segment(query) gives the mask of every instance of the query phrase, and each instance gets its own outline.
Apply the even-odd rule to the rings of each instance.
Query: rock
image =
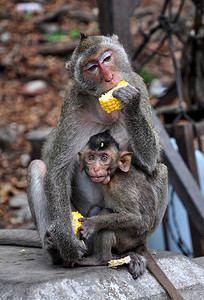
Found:
[[[10,128],[14,130],[15,130],[15,132],[19,135],[25,134],[24,133],[26,130],[26,126],[22,124],[19,124],[15,122],[13,122],[10,124]]]
[[[150,86],[149,90],[152,95],[156,97],[160,97],[164,95],[167,89],[159,79],[153,79],[150,85]]]
[[[11,34],[8,32],[3,32],[0,36],[0,42],[1,42],[5,44],[9,43],[11,39]]]
[[[20,224],[28,220],[31,220],[32,218],[29,206],[28,204],[27,195],[24,191],[16,196],[12,197],[9,201],[9,205],[12,209],[16,209],[15,213],[15,217],[12,217],[10,221],[11,221],[12,224]]]
[[[59,32],[61,31],[60,26],[56,25],[58,24],[48,23],[40,23],[36,25],[38,30],[42,33],[45,34],[49,34]]]
[[[17,12],[22,14],[25,13],[33,13],[40,12],[42,9],[42,5],[39,3],[32,2],[30,3],[20,3],[16,5],[16,10]]]
[[[17,135],[15,131],[11,128],[11,126],[7,125],[9,126],[4,127],[0,129],[0,147],[4,147],[8,146],[13,143],[17,140]]]
[[[31,81],[26,84],[22,87],[22,91],[23,95],[33,96],[42,94],[42,93],[46,92],[48,87],[47,88],[47,83],[45,81],[41,80],[34,80],[32,81]]]
[[[21,3],[25,3],[32,2],[34,1],[32,0],[15,0],[16,3],[20,2]],[[44,4],[46,0],[36,0],[33,2],[37,3],[39,3]]]
[[[9,205],[12,209],[16,209],[21,208],[27,206],[28,206],[27,194],[24,192],[21,193],[17,195],[12,197],[9,201]]]
[[[31,156],[28,154],[22,154],[20,157],[20,163],[22,167],[28,167],[29,164],[31,160]]]
[[[36,227],[33,221],[31,219],[30,221],[26,223],[26,224],[21,227],[21,229],[36,230]]]
[[[126,267],[122,266],[117,269],[111,269],[107,267],[89,267],[65,268],[55,265],[50,265],[46,260],[41,249],[25,247],[7,246],[0,246],[0,258],[1,262],[0,275],[0,299],[18,299],[25,300],[29,299],[36,300],[42,299],[51,300],[73,300],[77,299],[84,300],[100,300],[104,299],[115,300],[139,300],[137,299],[165,300],[169,298],[164,290],[153,276],[147,271],[135,281],[129,273]],[[155,250],[151,252],[157,254],[153,256],[168,277],[180,292],[185,300],[203,300],[204,290],[204,269],[192,260],[180,254],[164,251]]]
[[[5,228],[6,224],[5,222],[1,221],[0,222],[0,229],[1,229]]]
[[[27,134],[26,139],[31,142],[34,141],[41,141],[45,139],[51,131],[54,128],[50,127],[46,127],[48,128],[41,128],[34,130],[31,131]]]
[[[26,206],[21,208],[17,210],[16,209],[16,213],[15,217],[11,218],[10,220],[13,225],[16,224],[21,224],[27,221],[32,219],[32,216],[30,210],[28,206]]]
[[[51,131],[54,128],[49,127],[47,128],[38,128],[40,129],[30,131],[27,135],[26,138],[31,144],[32,146],[31,159],[39,159],[41,156],[41,150],[43,143],[45,139]]]

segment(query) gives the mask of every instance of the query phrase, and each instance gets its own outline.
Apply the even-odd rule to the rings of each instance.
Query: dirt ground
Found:
[[[0,228],[8,228],[18,226],[11,223],[12,212],[9,207],[8,201],[13,195],[17,195],[26,189],[27,164],[22,162],[24,154],[30,154],[31,146],[25,136],[33,129],[55,126],[59,120],[61,105],[67,91],[72,84],[65,68],[65,63],[71,52],[53,53],[42,54],[42,46],[59,37],[55,35],[50,35],[46,30],[35,25],[37,19],[50,11],[55,11],[65,4],[71,4],[70,13],[65,13],[47,21],[47,23],[58,26],[61,34],[63,33],[62,40],[73,45],[78,39],[78,32],[84,32],[88,34],[99,34],[99,26],[96,19],[97,11],[97,0],[83,1],[64,1],[60,0],[42,1],[42,10],[38,13],[21,13],[17,11],[18,1],[1,0],[0,7],[0,128],[10,128],[16,133],[15,141],[0,148]],[[142,40],[140,32],[146,30],[155,23],[161,8],[157,1],[143,0],[140,8],[150,10],[143,18],[131,18],[131,31],[133,39],[133,46],[137,47]],[[167,42],[162,48],[162,54],[149,63],[148,68],[157,77],[162,79],[164,83],[172,82],[173,78],[173,69]],[[25,83],[38,79],[42,80],[46,85],[44,92],[38,92],[34,95],[25,95]],[[192,4],[190,0],[186,3],[183,23],[190,28],[192,24]],[[142,55],[144,59],[156,48],[160,37],[158,32]],[[175,52],[176,56],[180,59],[182,47],[178,42]],[[88,19],[83,19],[84,12]],[[55,41],[50,48],[55,48]],[[174,1],[178,5],[181,1]]]

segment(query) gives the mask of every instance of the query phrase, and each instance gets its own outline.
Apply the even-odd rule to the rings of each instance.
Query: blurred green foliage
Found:
[[[60,32],[56,32],[54,33],[48,34],[46,35],[46,39],[51,42],[54,42],[62,39],[63,38],[64,38],[68,35],[63,34],[65,33]]]
[[[69,35],[71,38],[78,38],[80,34],[80,30],[77,28],[73,28],[75,29],[70,30]]]
[[[155,77],[155,75],[147,69],[143,68],[140,72],[140,76],[143,78],[146,83],[150,83]]]
[[[57,41],[68,37],[73,38],[78,38],[80,34],[80,30],[77,28],[73,28],[75,29],[69,30],[71,31],[67,34],[64,33],[59,31],[54,33],[48,34],[46,35],[46,39],[51,42],[55,42]]]

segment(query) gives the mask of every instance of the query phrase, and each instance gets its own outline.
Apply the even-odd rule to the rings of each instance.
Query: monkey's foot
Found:
[[[131,252],[127,254],[130,256],[131,260],[128,267],[130,274],[134,277],[132,278],[136,279],[145,272],[146,268],[146,259],[141,255],[135,252]]]

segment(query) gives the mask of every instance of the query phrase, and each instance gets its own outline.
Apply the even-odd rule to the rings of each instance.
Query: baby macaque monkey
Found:
[[[152,185],[154,183],[148,182],[147,175],[143,172],[134,168],[131,164],[132,152],[120,151],[117,143],[107,131],[91,137],[88,143],[83,150],[79,153],[81,170],[84,170],[91,180],[96,183],[101,183],[104,191],[105,205],[98,215],[88,218],[81,218],[82,224],[80,229],[80,234],[82,239],[87,240],[93,233],[94,237],[94,248],[92,257],[83,258],[80,262],[81,264],[86,263],[92,265],[103,265],[113,258],[112,251],[121,255],[130,251],[131,261],[129,265],[129,270],[135,279],[145,271],[146,265],[146,261],[144,257],[140,255],[140,250],[144,245],[147,237],[153,230],[155,225],[156,205],[155,196]]]
[[[81,170],[84,170],[91,180],[96,183],[102,184],[104,193],[105,205],[96,216],[88,218],[79,218],[83,225],[79,228],[81,239],[86,241],[93,234],[93,254],[78,261],[78,265],[106,265],[110,260],[122,258],[129,254],[131,260],[128,266],[131,273],[134,279],[143,274],[146,268],[146,262],[148,268],[165,288],[167,287],[167,292],[171,295],[172,299],[182,299],[178,292],[165,275],[148,252],[146,248],[146,239],[158,226],[163,216],[158,217],[157,210],[163,196],[165,196],[161,193],[162,187],[157,185],[158,181],[159,172],[163,172],[166,167],[163,164],[159,163],[151,177],[144,172],[132,166],[131,161],[132,153],[126,151],[120,152],[118,145],[107,130],[91,137],[84,149],[79,153]],[[154,274],[156,272],[160,275]]]

